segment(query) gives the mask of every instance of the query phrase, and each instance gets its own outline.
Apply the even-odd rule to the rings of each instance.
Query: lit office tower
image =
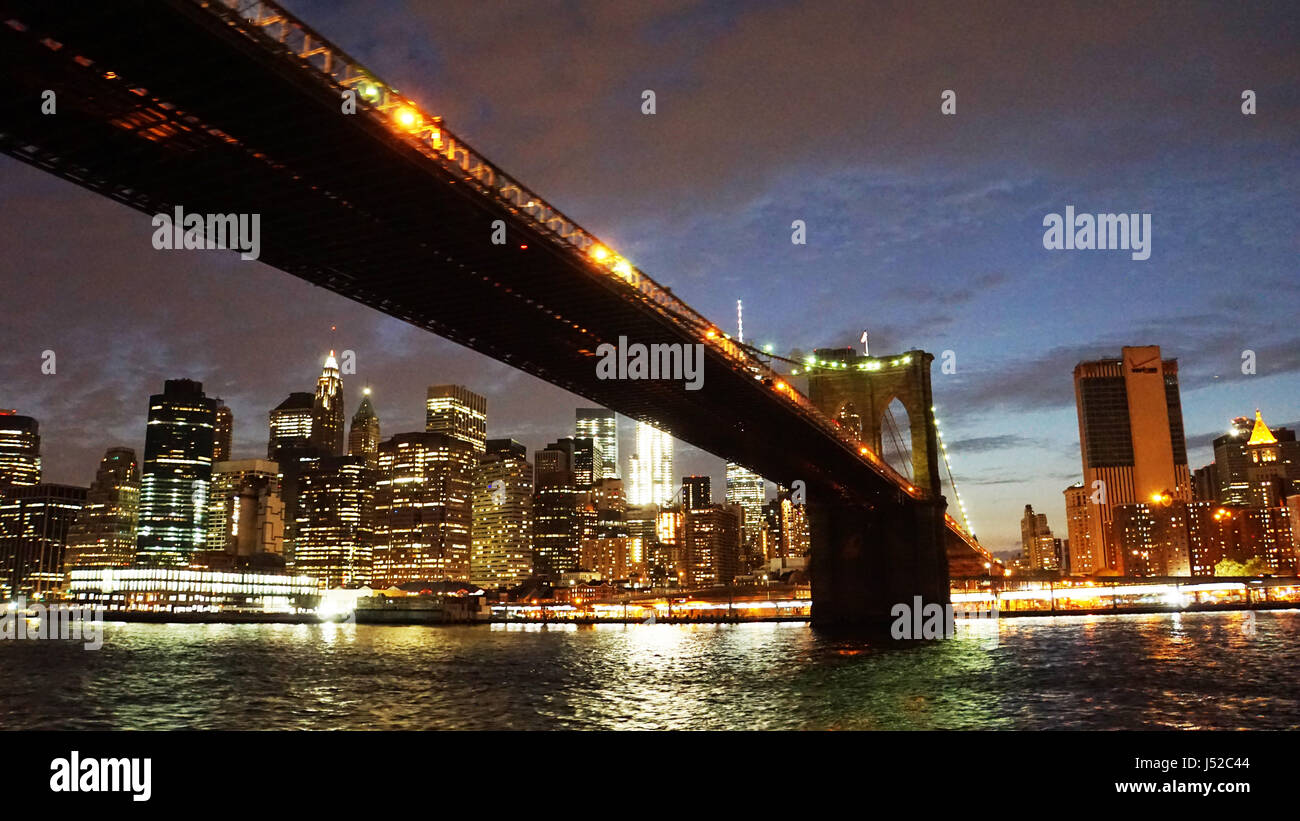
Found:
[[[475,393],[462,386],[452,385],[435,385],[428,388],[426,404],[426,431],[442,433],[469,444],[476,454],[484,454],[486,439],[486,398]]]
[[[737,464],[728,462],[726,466],[726,504],[740,506],[743,513],[741,538],[743,571],[752,569],[766,560],[763,547],[763,507],[765,499],[765,483],[762,477]]]
[[[12,486],[26,486],[38,484],[41,476],[41,462],[39,452],[40,439],[38,421],[31,417],[18,415],[13,410],[0,410],[0,490]]]
[[[574,440],[566,438],[552,443],[542,450],[535,451],[534,508],[534,567],[537,574],[553,576],[576,569],[578,565],[584,520],[583,515],[587,494],[578,490],[575,475],[575,453]]]
[[[684,508],[684,548],[681,565],[684,574],[683,583],[689,587],[710,587],[731,585],[739,570],[741,511],[737,506],[708,505],[700,508]]]
[[[131,566],[135,558],[139,509],[140,473],[134,450],[121,446],[107,449],[87,494],[85,504],[69,532],[65,560],[65,567],[102,568]]]
[[[212,464],[215,401],[204,394],[201,383],[186,379],[166,380],[163,393],[151,396],[142,472],[139,525],[137,543],[137,563],[144,565],[186,565],[192,552],[203,549],[206,539],[206,512]]]
[[[377,467],[377,451],[380,440],[380,423],[370,398],[370,388],[363,390],[363,397],[357,411],[352,418],[348,441],[348,455],[364,457],[369,467]]]
[[[231,409],[222,403],[222,399],[216,398],[217,405],[215,413],[213,464],[232,459],[233,417]]]
[[[596,446],[600,453],[602,462],[596,480],[604,478],[617,478],[621,475],[619,466],[618,429],[617,416],[614,411],[597,408],[578,408],[576,412],[575,438],[591,438],[596,441]]]
[[[603,462],[598,440],[587,437],[580,437],[572,440],[574,444],[574,477],[575,485],[581,489],[589,489],[599,477]]]
[[[1067,526],[1068,556],[1068,570],[1071,575],[1089,575],[1104,564],[1096,554],[1089,529],[1089,492],[1082,483],[1077,483],[1064,490]]]
[[[1035,514],[1031,505],[1026,505],[1021,522],[1022,544],[1022,558],[1032,570],[1058,570],[1059,564],[1055,550],[1055,541],[1047,522],[1047,514]]]
[[[1219,492],[1218,499],[1222,504],[1264,507],[1279,507],[1285,504],[1286,497],[1294,493],[1293,484],[1300,479],[1300,445],[1293,431],[1286,428],[1270,429],[1257,409],[1253,420],[1243,416],[1233,420],[1233,429],[1227,434],[1216,438],[1213,443]]]
[[[64,571],[64,555],[69,531],[85,503],[87,488],[54,484],[11,487],[0,496],[0,585],[10,598],[18,595],[35,596],[62,586]]]
[[[526,446],[511,439],[491,439],[486,442],[486,452],[479,460],[474,481],[470,582],[485,588],[512,587],[521,583],[532,574],[533,548],[533,466],[528,462]]]
[[[208,508],[206,550],[227,552],[232,545],[238,545],[242,533],[244,542],[242,555],[238,549],[228,551],[233,555],[247,556],[264,553],[283,554],[284,520],[283,503],[280,492],[279,465],[263,458],[219,462],[213,465]]]
[[[268,460],[282,462],[293,452],[303,452],[311,449],[314,395],[306,392],[295,392],[269,412],[269,425]]]
[[[346,427],[341,375],[334,351],[330,351],[318,380],[313,400],[313,413],[311,435],[311,442],[326,455],[335,456],[344,454]]]
[[[477,456],[468,443],[438,431],[397,434],[379,445],[375,506],[374,585],[384,587],[419,581],[468,580],[470,571],[472,492]]]
[[[1182,420],[1176,360],[1162,360],[1159,346],[1124,347],[1120,358],[1078,363],[1074,372],[1085,488],[1090,492],[1105,491],[1089,509],[1089,531],[1094,548],[1104,557],[1105,567],[1124,575],[1125,558],[1112,529],[1115,506],[1166,499],[1179,502],[1191,501],[1192,495]]]
[[[629,504],[635,505],[664,504],[673,498],[677,490],[674,479],[673,442],[672,436],[642,422],[637,422],[636,452],[630,458],[628,498]]]
[[[701,509],[712,505],[710,476],[693,475],[682,478],[682,508],[686,510]]]
[[[294,572],[315,578],[322,589],[353,588],[371,585],[373,573],[375,472],[366,466],[365,456],[350,455],[323,458],[303,463],[298,479],[298,497],[295,530]]]

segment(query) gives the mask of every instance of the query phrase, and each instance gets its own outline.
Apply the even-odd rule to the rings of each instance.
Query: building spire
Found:
[[[1256,409],[1255,419],[1253,431],[1246,445],[1276,444],[1277,440],[1263,420],[1260,410]]]

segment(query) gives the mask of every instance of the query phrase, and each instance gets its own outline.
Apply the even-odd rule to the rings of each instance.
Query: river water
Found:
[[[225,625],[108,624],[99,651],[73,641],[0,640],[0,728],[13,729],[781,729],[1300,728],[1300,611],[1007,619],[959,626],[956,638],[919,646],[870,645],[822,638],[804,624],[527,626]]]

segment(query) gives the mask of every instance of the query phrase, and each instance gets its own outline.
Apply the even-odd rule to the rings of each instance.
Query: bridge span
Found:
[[[878,442],[862,441],[831,420],[834,410],[795,389],[760,353],[736,341],[618,253],[461,140],[443,122],[275,3],[264,0],[117,0],[111,4],[0,0],[0,62],[9,86],[0,101],[0,147],[6,154],[146,213],[260,214],[262,262],[492,357],[789,486],[804,482],[812,531],[813,624],[823,628],[863,629],[886,623],[891,604],[920,595],[928,602],[947,603],[949,556],[978,565],[988,554],[946,512],[932,446],[913,483],[884,462]],[[598,379],[596,350],[623,337],[634,342],[703,345],[705,378],[700,390],[685,390],[682,381]],[[864,379],[906,369],[912,389],[929,397],[929,354],[911,352],[917,361],[894,367],[887,356],[853,363]],[[926,400],[913,424],[914,441],[931,442],[932,410]],[[57,94],[57,115],[40,111],[46,89]],[[496,220],[506,224],[507,244],[490,242]],[[345,94],[356,101],[355,113],[343,113]],[[148,243],[152,230],[142,221],[140,244]]]

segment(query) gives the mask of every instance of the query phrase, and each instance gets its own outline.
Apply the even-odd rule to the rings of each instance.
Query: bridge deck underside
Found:
[[[578,251],[536,230],[523,218],[432,162],[373,114],[342,115],[339,91],[299,65],[295,56],[276,52],[188,0],[111,3],[0,2],[0,65],[10,85],[0,102],[0,150],[150,214],[182,206],[187,213],[260,213],[261,261],[495,358],[628,416],[656,424],[679,438],[785,484],[801,478],[811,493],[832,494],[859,505],[906,504],[903,492],[832,437],[800,417],[789,403],[706,345],[703,389],[689,392],[680,381],[597,380],[594,351],[603,342],[702,343],[645,297],[586,262]],[[505,220],[510,240],[504,247],[490,243],[491,222]],[[40,114],[41,91],[57,93],[57,115]],[[122,241],[148,244],[153,229],[142,219],[140,234]],[[40,42],[48,37],[63,45],[55,50]],[[26,31],[2,24],[18,19]]]

